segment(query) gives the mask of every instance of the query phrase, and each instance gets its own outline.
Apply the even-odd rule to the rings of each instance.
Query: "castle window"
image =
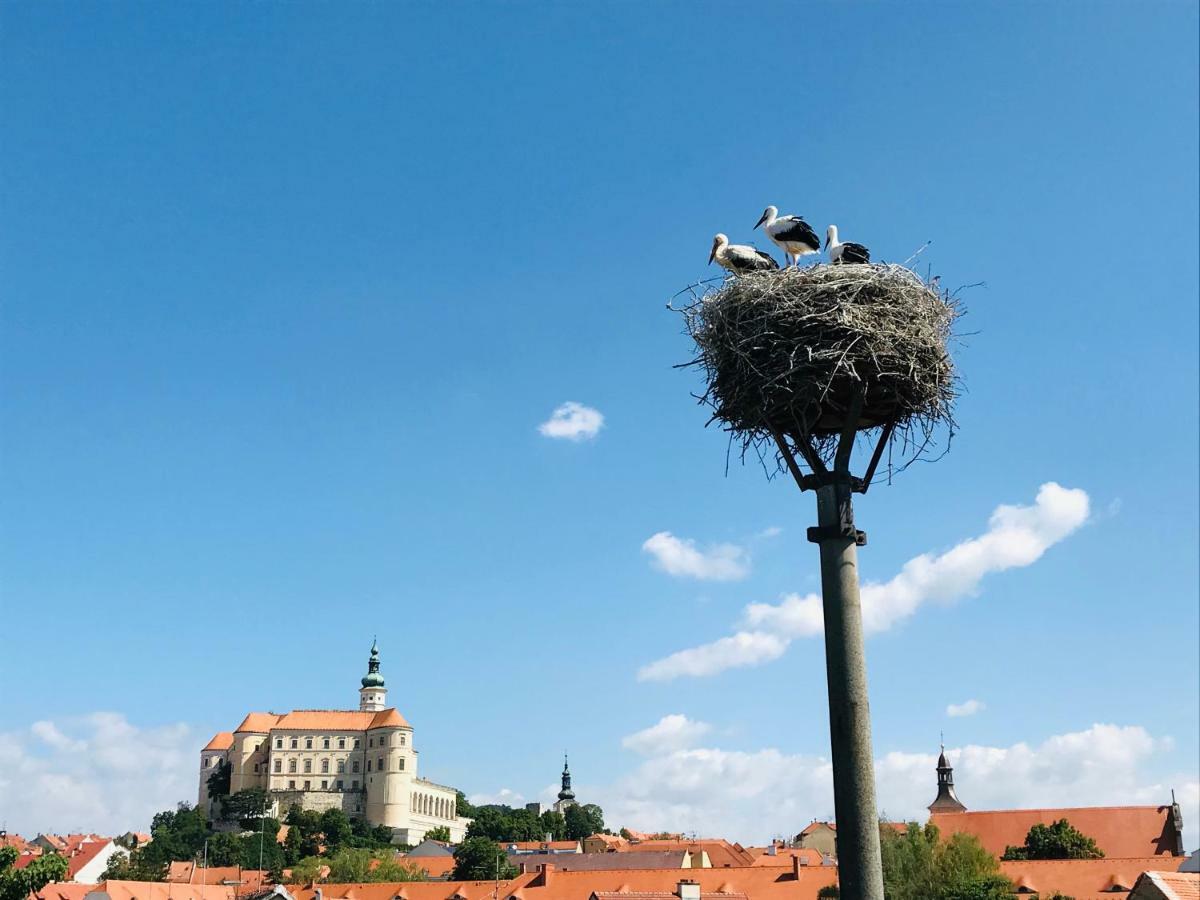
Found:
[[[357,773],[360,771],[360,764],[358,760],[354,760],[352,763],[352,772]]]
[[[288,788],[294,790],[296,786],[296,784],[295,780],[289,780],[288,783]]]
[[[402,756],[399,760],[399,771],[405,771],[405,761]]]
[[[338,750],[345,750],[345,737],[338,737]]]
[[[293,758],[288,760],[288,773],[295,773],[297,770],[297,760]]]
[[[322,774],[327,774],[329,771],[329,759],[321,759],[321,770]]]
[[[336,788],[340,791],[344,789],[344,781],[340,779],[336,783]]]
[[[323,737],[323,749],[330,750],[330,737]]]
[[[359,784],[358,780],[354,779],[353,781],[352,779],[352,790],[358,790]]]
[[[311,781],[309,780],[305,780],[303,785],[305,790],[310,790],[311,788]]]
[[[282,760],[278,758],[274,760],[274,773],[282,773]]]
[[[290,749],[298,749],[298,742],[297,738],[292,737],[290,741]]]
[[[305,749],[313,749],[313,741],[312,737],[306,737],[305,742]]]
[[[345,771],[345,760],[339,759],[337,762],[337,773],[342,775]]]
[[[312,769],[312,763],[311,759],[304,759],[304,773],[307,774],[311,773]]]
[[[373,748],[374,746],[374,738],[370,738],[368,742],[368,746]]]
[[[384,757],[380,756],[377,762],[377,768],[380,772],[385,770]]]
[[[400,734],[399,739],[399,743],[402,747],[406,745],[406,738],[404,734]]]
[[[283,749],[283,738],[276,738],[275,745],[276,749]]]
[[[353,749],[359,749],[360,747],[360,740],[359,738],[355,738],[353,742]]]
[[[328,780],[323,779],[321,782],[321,788],[323,789],[327,789],[328,787]]]
[[[370,760],[368,760],[366,764],[366,769],[367,773],[372,771],[372,764]]]

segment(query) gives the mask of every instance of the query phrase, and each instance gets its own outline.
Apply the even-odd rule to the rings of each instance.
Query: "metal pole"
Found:
[[[879,830],[876,806],[870,721],[855,536],[849,477],[817,488],[818,513],[830,725],[840,890],[843,900],[884,900]]]

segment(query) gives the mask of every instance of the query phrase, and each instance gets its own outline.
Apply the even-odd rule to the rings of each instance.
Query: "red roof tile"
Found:
[[[203,749],[203,751],[217,751],[228,750],[233,746],[234,738],[232,732],[218,732],[208,743]]]
[[[1162,868],[1168,860],[1158,856],[1135,858],[1105,858],[1093,860],[1062,860],[1002,861],[1000,865],[1001,873],[1013,881],[1017,887],[1045,895],[1059,892],[1079,900],[1112,900],[1114,893],[1118,896],[1131,889],[1141,873],[1150,868]],[[1184,858],[1174,858],[1181,864]]]
[[[1094,840],[1107,857],[1129,858],[1172,854],[1169,806],[1131,806],[1127,807],[1094,807],[1051,809],[1025,809],[931,814],[929,821],[937,826],[945,837],[960,832],[974,834],[991,854],[1001,856],[1007,846],[1022,846],[1030,828],[1036,824],[1050,824],[1064,817],[1074,827]]]

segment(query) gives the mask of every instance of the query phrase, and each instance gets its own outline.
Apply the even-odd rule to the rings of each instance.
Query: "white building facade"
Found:
[[[283,815],[293,805],[320,811],[339,807],[349,816],[392,828],[394,843],[418,844],[428,830],[443,826],[449,829],[451,842],[461,842],[470,820],[457,816],[457,790],[420,778],[412,727],[394,707],[387,706],[387,691],[380,669],[378,646],[372,645],[367,675],[361,681],[358,710],[297,710],[286,714],[250,713],[234,731],[218,733],[201,752],[199,807],[212,815],[214,799],[209,797],[208,779],[224,762],[230,765],[230,794],[252,787],[266,790],[275,815]]]

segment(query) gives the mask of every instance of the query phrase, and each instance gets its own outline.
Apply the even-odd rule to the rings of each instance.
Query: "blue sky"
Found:
[[[726,774],[828,753],[821,641],[798,637],[781,658],[700,678],[638,680],[642,666],[736,630],[744,607],[817,587],[813,500],[751,465],[725,468],[726,440],[693,403],[688,341],[664,301],[706,269],[712,234],[766,244],[750,227],[770,202],[898,261],[932,240],[922,258],[951,286],[976,282],[956,357],[966,384],[953,453],[874,490],[859,503],[863,579],[885,582],[908,560],[983,534],[997,505],[1031,505],[1045,482],[1087,492],[1091,515],[1031,564],[987,575],[972,596],[925,606],[868,641],[876,752],[932,755],[937,746],[1011,748],[1081,734],[1066,769],[1119,760],[1120,774],[1060,790],[1057,775],[1021,777],[990,805],[1153,801],[1171,786],[1200,793],[1197,632],[1197,7],[1189,2],[1040,4],[313,4],[7,5],[0,14],[2,354],[3,621],[0,754],[31,775],[0,784],[10,829],[108,827],[107,774],[69,758],[107,733],[154,735],[164,748],[158,777],[127,815],[190,795],[198,747],[249,710],[350,706],[375,634],[393,701],[416,726],[424,775],[480,795],[506,789],[536,799],[570,749],[578,788],[629,822],[758,838],[831,813],[818,786],[771,812],[665,789],[661,767],[734,760]],[[745,577],[722,581],[670,576],[642,546],[658,532],[742,549]],[[43,806],[19,813],[21,784],[63,769],[98,798],[92,806]],[[601,411],[605,427],[580,442],[544,437],[537,426],[567,400]],[[907,812],[933,785],[930,757],[898,771],[881,801]],[[673,714],[709,727],[640,755],[621,741]],[[958,781],[967,805],[986,794],[981,773]],[[974,698],[985,710],[949,719],[946,705]]]

